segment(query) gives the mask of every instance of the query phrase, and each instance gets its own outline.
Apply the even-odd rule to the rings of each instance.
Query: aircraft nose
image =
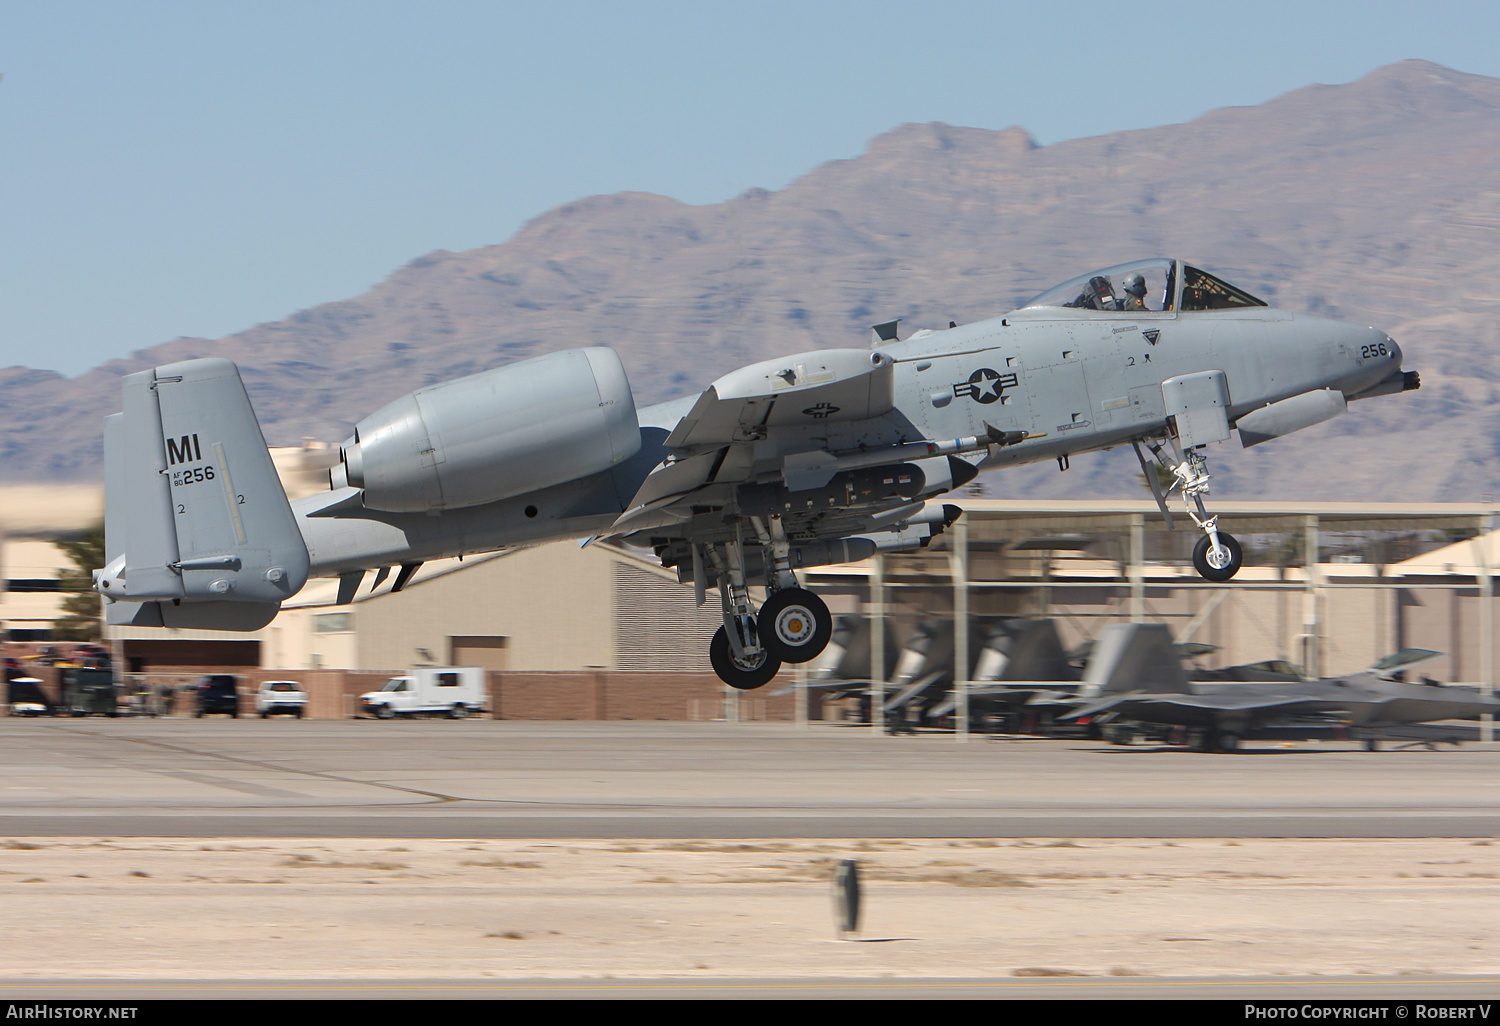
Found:
[[[1364,327],[1353,332],[1354,337],[1353,342],[1360,348],[1360,356],[1364,359],[1395,357],[1398,364],[1401,356],[1400,348],[1388,334],[1376,327]]]
[[[1358,369],[1339,386],[1347,395],[1361,397],[1413,390],[1420,387],[1420,380],[1416,372],[1402,370],[1404,354],[1400,346],[1385,332],[1373,327],[1361,327],[1345,335],[1341,348],[1345,354],[1356,358]]]
[[[1388,373],[1400,369],[1403,354],[1396,342],[1386,332],[1374,327],[1358,327],[1350,325],[1351,330],[1345,337],[1345,343],[1357,355],[1362,366],[1367,369],[1379,367]]]

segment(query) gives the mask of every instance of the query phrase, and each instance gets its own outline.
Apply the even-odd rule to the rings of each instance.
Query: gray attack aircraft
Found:
[[[190,359],[125,376],[122,412],[105,419],[107,566],[94,575],[112,624],[249,631],[263,627],[310,576],[340,577],[339,601],[351,602],[366,573],[397,571],[398,589],[427,560],[564,538],[617,537],[652,549],[702,601],[716,588],[724,621],[709,645],[710,662],[724,682],[745,690],[766,684],[785,662],[811,661],[827,643],[834,625],[824,602],[798,584],[796,570],[922,547],[952,522],[958,507],[929,502],[989,469],[1055,458],[1065,470],[1072,455],[1126,444],[1162,466],[1171,485],[1160,505],[1175,491],[1202,535],[1193,558],[1205,579],[1226,581],[1241,565],[1240,546],[1204,508],[1208,478],[1204,448],[1238,430],[1243,445],[1254,445],[1341,414],[1348,401],[1418,388],[1396,344],[1380,330],[1279,310],[1222,279],[1178,260],[1149,258],[1070,279],[1003,317],[898,338],[897,321],[875,326],[869,349],[827,349],[771,359],[728,373],[699,394],[638,410],[619,357],[606,347],[565,350],[411,392],[358,422],[331,474],[331,491],[288,504],[235,364],[221,359]]]

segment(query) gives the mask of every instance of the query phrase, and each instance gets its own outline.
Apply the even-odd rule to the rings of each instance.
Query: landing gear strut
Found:
[[[737,524],[735,537],[728,542],[703,547],[705,557],[718,579],[724,621],[710,644],[710,661],[719,678],[732,687],[745,690],[761,687],[775,676],[784,662],[799,663],[810,661],[822,652],[832,635],[832,617],[822,600],[799,585],[790,565],[790,548],[780,517],[750,518],[759,542],[769,596],[757,614],[751,604],[744,557],[744,544]]]
[[[1207,461],[1200,451],[1189,449],[1184,456],[1179,454],[1176,443],[1170,439],[1166,440],[1173,450],[1170,457],[1161,441],[1148,439],[1147,443],[1158,463],[1171,471],[1174,481],[1163,495],[1155,474],[1147,465],[1137,443],[1136,450],[1149,484],[1170,528],[1173,520],[1164,500],[1174,490],[1180,489],[1186,513],[1205,534],[1195,546],[1193,557],[1194,566],[1204,579],[1214,582],[1224,582],[1235,576],[1242,564],[1242,548],[1233,536],[1218,530],[1216,516],[1209,516],[1202,498],[1209,493]]]

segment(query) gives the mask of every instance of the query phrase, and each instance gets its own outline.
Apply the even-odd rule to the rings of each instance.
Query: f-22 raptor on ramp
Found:
[[[1202,535],[1193,559],[1203,577],[1222,582],[1239,570],[1241,546],[1208,514],[1205,447],[1238,431],[1243,445],[1257,444],[1343,413],[1349,401],[1417,388],[1396,343],[1378,329],[1277,310],[1248,292],[1178,259],[1148,259],[1092,272],[1063,283],[1003,317],[899,338],[896,321],[875,326],[869,349],[827,349],[771,359],[730,372],[699,394],[638,411],[620,358],[606,347],[565,350],[414,391],[360,421],[344,444],[327,493],[287,503],[235,365],[223,359],[188,360],[123,378],[123,412],[105,420],[107,566],[95,574],[112,625],[259,630],[311,576],[339,576],[341,602],[351,601],[366,574],[397,572],[398,589],[427,560],[566,538],[618,537],[654,551],[702,601],[716,588],[723,617],[708,652],[718,676],[736,688],[760,688],[787,662],[809,662],[826,646],[834,625],[825,603],[798,584],[797,569],[921,547],[951,523],[959,508],[931,501],[986,470],[1131,444],[1145,468],[1148,452],[1164,469]]]
[[[1165,624],[1117,624],[1105,629],[1096,645],[1079,691],[1083,703],[1063,719],[1120,717],[1150,723],[1188,726],[1202,730],[1203,748],[1232,752],[1255,729],[1295,719],[1313,717],[1367,729],[1452,719],[1469,719],[1500,712],[1500,700],[1463,688],[1428,683],[1410,684],[1368,671],[1347,676],[1305,681],[1206,682],[1188,680]],[[1371,736],[1366,747],[1379,743]]]

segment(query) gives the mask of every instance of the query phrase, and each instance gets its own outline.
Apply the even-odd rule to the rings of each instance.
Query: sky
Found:
[[[0,367],[19,365],[73,374],[177,336],[222,337],[320,303],[356,296],[422,253],[503,243],[531,218],[582,195],[645,190],[699,205],[724,201],[750,188],[780,189],[820,163],[859,155],[869,138],[908,121],[1029,130],[1040,144],[1183,121],[1218,107],[1259,104],[1305,84],[1349,82],[1391,62],[1413,57],[1500,78],[1500,3],[1211,3],[1086,2],[1066,6],[958,0],[608,2],[473,0],[0,0]]]

